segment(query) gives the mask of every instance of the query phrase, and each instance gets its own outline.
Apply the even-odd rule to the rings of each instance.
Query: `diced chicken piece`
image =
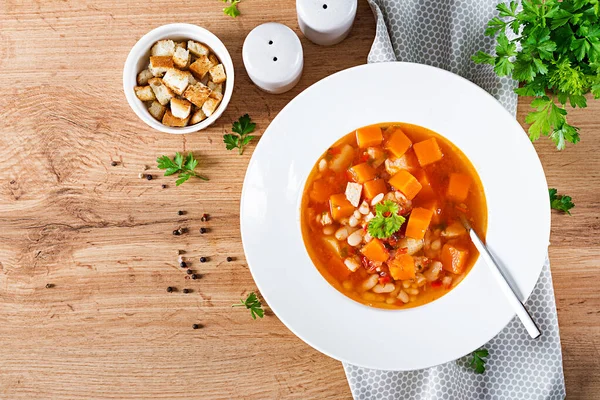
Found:
[[[354,207],[358,207],[360,202],[362,191],[362,184],[352,182],[348,182],[345,193],[347,199]]]
[[[385,166],[386,170],[390,175],[394,175],[401,170],[410,170],[412,167],[406,155],[401,156],[403,157],[397,158],[389,158],[385,160]]]
[[[386,157],[385,153],[381,148],[375,147],[370,147],[367,149],[367,153],[371,161],[371,165],[375,168],[377,168],[382,164],[383,164],[386,159]]]
[[[333,222],[333,221],[329,212],[327,210],[320,215],[320,222],[323,226],[327,225],[331,225]]]
[[[449,225],[441,232],[441,236],[448,239],[455,238],[466,234],[467,232],[463,225],[460,222],[456,221]]]

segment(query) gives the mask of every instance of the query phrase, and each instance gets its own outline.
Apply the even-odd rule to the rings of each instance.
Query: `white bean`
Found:
[[[436,250],[436,251],[440,249],[441,247],[441,241],[438,239],[432,242],[430,247],[431,247],[432,250]]]
[[[348,223],[350,227],[356,227],[359,223],[358,219],[357,219],[354,215],[349,218],[349,223]]]
[[[371,221],[375,216],[374,214],[370,212],[369,214],[368,212],[368,216],[367,214],[364,219],[367,223]]]
[[[366,232],[364,236],[363,235],[363,239],[365,243],[369,243],[373,238],[369,233],[370,232]]]
[[[407,293],[403,290],[401,290],[398,295],[397,298],[403,302],[404,303],[408,303],[409,301],[409,297]]]
[[[407,288],[409,289],[405,289],[406,293],[408,293],[410,295],[417,295],[419,294],[419,290],[414,288]]]
[[[363,215],[365,215],[369,214],[370,210],[368,203],[365,201],[363,201],[360,206],[358,211]]]
[[[372,289],[375,285],[377,285],[379,277],[377,274],[373,274],[367,278],[363,283],[362,286],[363,290],[368,290]]]
[[[346,258],[344,261],[344,263],[349,270],[353,272],[354,272],[362,265],[356,259],[352,258]]]
[[[325,159],[321,159],[319,162],[319,163],[318,167],[321,172],[325,170],[327,167],[327,161]]]
[[[347,241],[349,245],[354,247],[358,245],[362,242],[363,236],[363,231],[360,229],[354,232],[348,236]]]
[[[442,284],[445,286],[450,286],[450,285],[452,282],[452,277],[448,276],[447,276],[442,279]]]
[[[372,288],[373,292],[378,293],[389,293],[395,290],[395,285],[392,283],[387,283],[383,285],[382,284],[378,284]]]
[[[323,234],[328,235],[329,235],[333,234],[335,230],[333,226],[329,225],[323,228]]]
[[[396,301],[395,297],[389,297],[386,299],[386,303],[390,305],[394,304]]]
[[[348,237],[349,233],[346,227],[340,227],[335,233],[335,235],[336,239],[341,240],[339,241],[344,240]]]
[[[384,194],[382,193],[379,194],[373,198],[371,202],[371,206],[374,206],[380,202],[384,198]]]
[[[362,218],[362,214],[357,210],[355,210],[353,214],[354,217],[358,220],[360,220]]]
[[[406,280],[404,281],[402,281],[402,285],[404,289],[406,289],[410,287],[411,283],[410,281]]]

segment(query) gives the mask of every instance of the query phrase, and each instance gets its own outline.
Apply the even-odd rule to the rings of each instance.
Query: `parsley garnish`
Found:
[[[557,189],[553,188],[550,188],[549,191],[550,200],[551,204],[551,208],[557,210],[561,211],[571,216],[570,210],[575,206],[570,196],[560,195],[557,193]]]
[[[247,296],[246,300],[240,300],[240,304],[235,304],[231,307],[239,307],[244,306],[250,310],[251,315],[254,320],[256,320],[256,317],[263,318],[264,314],[264,310],[262,309],[262,305],[254,291]]]
[[[482,348],[477,350],[472,353],[472,359],[469,365],[474,369],[475,373],[479,374],[483,374],[485,371],[485,365],[487,361],[486,359],[489,354],[488,349]]]
[[[559,150],[564,149],[567,142],[576,143],[580,140],[579,128],[568,124],[566,106],[585,108],[587,104],[585,94],[592,93],[595,98],[600,98],[600,7],[598,1],[572,0],[522,0],[522,10],[517,12],[518,2],[502,3],[496,7],[500,15],[488,22],[485,35],[498,38],[494,55],[479,51],[471,58],[478,64],[486,63],[493,65],[495,73],[499,76],[510,76],[523,84],[514,91],[520,96],[536,96],[531,105],[535,110],[526,117],[526,122],[530,124],[529,131],[530,140],[535,141],[541,136],[549,136]],[[517,36],[513,39],[508,39],[507,31]],[[522,47],[517,51],[517,43]]]
[[[235,18],[240,15],[240,11],[238,10],[237,5],[240,1],[241,0],[230,0],[230,4],[229,6],[224,8],[223,10],[224,14],[228,15],[234,18]],[[227,3],[227,0],[223,1]]]
[[[195,176],[203,180],[207,180],[209,178],[196,174],[194,170],[198,163],[198,162],[190,151],[186,158],[184,158],[178,151],[172,161],[168,156],[164,155],[158,158],[157,157],[158,169],[165,169],[164,176],[169,176],[179,172],[178,178],[176,181],[176,186],[178,186],[189,179],[191,176]]]
[[[371,236],[375,238],[385,239],[397,232],[405,221],[403,216],[398,215],[399,207],[394,201],[387,200],[383,203],[380,203],[375,206],[376,216],[368,223],[368,231]]]
[[[248,134],[255,130],[256,124],[252,122],[248,114],[244,114],[238,121],[232,123],[232,130],[235,134],[226,134],[223,138],[226,145],[227,150],[231,150],[235,148],[239,149],[240,156],[243,152],[243,147],[247,145],[255,136]]]

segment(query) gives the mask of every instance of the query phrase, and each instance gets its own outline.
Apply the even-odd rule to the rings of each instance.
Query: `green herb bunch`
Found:
[[[479,51],[472,58],[475,63],[487,63],[493,65],[495,73],[499,76],[510,76],[523,84],[514,91],[520,96],[536,96],[531,105],[535,110],[528,114],[525,121],[530,124],[529,131],[530,140],[535,141],[542,135],[551,137],[559,150],[565,149],[566,142],[576,143],[580,140],[579,129],[567,122],[565,105],[582,108],[587,106],[585,94],[592,93],[595,98],[600,98],[600,11],[599,0],[522,0],[522,10],[518,11],[518,2],[502,3],[497,6],[499,16],[490,20],[484,35],[497,38],[497,44],[494,55]],[[512,32],[516,37],[512,39],[506,34]],[[522,45],[519,50],[517,44]]]

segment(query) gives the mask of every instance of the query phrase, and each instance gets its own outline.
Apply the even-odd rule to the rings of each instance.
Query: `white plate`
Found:
[[[299,207],[306,178],[321,154],[339,138],[359,127],[380,122],[406,122],[426,127],[446,137],[461,149],[475,166],[483,183],[488,209],[488,245],[509,272],[524,298],[529,296],[538,278],[546,256],[550,230],[550,211],[546,180],[535,150],[517,121],[489,94],[469,81],[443,70],[418,64],[402,63],[381,63],[361,66],[342,71],[322,80],[301,93],[282,110],[265,132],[251,159],[244,182],[241,204],[241,231],[245,253],[256,284],[270,307],[288,328],[312,347],[336,359],[365,367],[388,370],[411,370],[429,367],[453,360],[465,355],[489,341],[510,321],[514,314],[485,264],[480,258],[462,283],[440,299],[423,306],[402,310],[388,310],[372,308],[357,303],[336,290],[322,277],[309,258],[301,236]]]

